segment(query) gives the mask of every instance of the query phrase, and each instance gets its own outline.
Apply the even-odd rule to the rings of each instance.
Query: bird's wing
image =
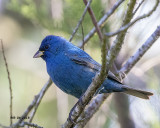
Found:
[[[70,59],[71,60],[77,64],[85,66],[93,70],[94,71],[100,71],[101,65],[90,57],[87,53],[82,50],[78,51],[79,52],[75,51],[70,51],[67,55]],[[121,83],[117,77],[110,71],[109,70],[108,77],[109,78],[110,78],[117,81],[117,82]]]

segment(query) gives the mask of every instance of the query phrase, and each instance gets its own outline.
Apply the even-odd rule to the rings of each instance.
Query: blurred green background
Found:
[[[47,35],[52,34],[62,36],[69,39],[82,14],[85,7],[82,0],[76,1],[78,0],[0,0],[0,39],[2,39],[4,44],[6,57],[7,59],[11,76],[13,92],[13,115],[16,117],[21,116],[34,97],[40,90],[48,79],[49,77],[46,71],[45,62],[41,59],[33,59],[33,55],[37,51],[42,40]],[[160,128],[160,68],[160,39],[158,39],[151,49],[147,52],[140,62],[134,67],[125,80],[127,84],[137,88],[151,90],[155,94],[147,101],[130,96],[128,97],[121,94],[115,95],[111,95],[105,102],[100,109],[91,120],[86,127],[89,128],[121,128],[124,120],[126,124],[124,127],[130,126],[126,123],[131,123],[130,128],[134,127],[139,128]],[[53,84],[46,93],[40,105],[33,121],[35,123],[46,128],[60,127],[66,120],[69,112],[73,105],[76,103],[77,99],[64,93]],[[152,16],[139,22],[128,31],[123,47],[117,60],[119,67],[140,47],[156,28],[160,23],[160,8],[159,6]],[[9,88],[7,75],[1,49],[0,46],[0,123],[4,125],[9,125]],[[121,5],[105,24],[104,29],[107,32],[117,30],[121,23],[127,7],[127,1]],[[94,0],[91,5],[92,8],[96,16],[98,22],[102,17],[114,4],[117,0]],[[95,34],[85,47],[85,51],[91,55],[94,59],[100,63],[101,59],[101,54],[99,40],[97,34]],[[135,16],[136,17],[149,11],[155,3],[152,1],[146,0]],[[84,35],[88,34],[93,27],[93,25],[89,15],[87,13],[83,22]],[[83,39],[81,26],[72,42],[73,44],[78,45]],[[113,42],[114,38],[110,38],[109,43]],[[12,121],[16,122],[17,118]],[[138,0],[136,6],[138,6]]]

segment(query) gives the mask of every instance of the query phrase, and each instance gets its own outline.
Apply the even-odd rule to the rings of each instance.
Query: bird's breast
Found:
[[[55,84],[62,90],[67,93],[73,95],[78,98],[84,93],[90,84],[92,80],[92,79],[95,75],[95,73],[93,72],[88,68],[82,65],[77,64],[70,60],[66,58],[62,58],[64,59],[52,60],[51,62],[47,63],[47,69],[48,73],[52,79]]]

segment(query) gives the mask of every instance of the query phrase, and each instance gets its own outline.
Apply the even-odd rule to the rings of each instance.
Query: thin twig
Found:
[[[52,83],[51,79],[48,80],[48,81],[41,90],[41,94],[40,92],[39,95],[35,105],[32,112],[30,116],[29,123],[31,123],[35,114],[42,99],[45,93],[48,89]]]
[[[99,27],[103,28],[105,23],[110,16],[114,13],[116,9],[120,6],[123,1],[126,1],[124,0],[121,0],[117,1],[111,9],[102,17],[98,23],[97,23]],[[81,42],[80,42],[79,46],[80,48],[84,47],[84,46],[91,37],[95,34],[96,30],[95,26],[85,37],[84,39],[84,43],[83,41]]]
[[[134,16],[144,2],[144,0],[142,0],[137,7],[133,13]]]
[[[99,38],[101,42],[103,41],[102,49],[102,65],[100,73],[97,73],[94,79],[89,87],[85,93],[80,99],[75,106],[71,114],[72,120],[75,121],[76,121],[81,113],[85,107],[89,102],[96,91],[105,79],[106,75],[106,69],[105,71],[106,67],[106,40],[103,40],[103,38],[102,32],[101,31],[98,25],[97,26],[97,22],[94,14],[91,8],[89,7],[88,6],[88,11],[91,17],[92,21],[95,26],[97,32],[99,36]],[[70,127],[72,126],[72,122],[71,121],[67,120],[65,124],[64,123],[63,127]],[[78,104],[81,102],[85,105],[83,107]],[[83,0],[85,4],[86,6],[87,4],[87,0]],[[69,118],[70,118],[69,116],[68,120]]]
[[[10,127],[12,124],[12,119],[13,111],[12,113],[13,108],[12,101],[13,103],[13,98],[12,89],[12,85],[11,81],[10,74],[7,61],[5,55],[3,44],[2,38],[1,40],[0,38],[2,49],[3,57],[5,64],[6,69],[8,77],[9,84],[10,96]]]
[[[22,127],[26,126],[25,125],[36,128],[44,128],[42,127],[37,125],[37,124],[27,122],[23,122],[18,126]]]
[[[96,18],[94,14],[92,9],[90,8],[92,7],[88,7],[88,11],[91,17],[93,23],[96,29],[98,35],[101,42],[103,41],[103,36],[101,31],[97,23]],[[87,5],[87,0],[83,0],[84,4]]]
[[[89,0],[89,1],[86,6],[81,18],[80,19],[78,23],[71,36],[69,40],[71,42],[73,38],[78,30],[78,29],[80,26],[84,18],[88,8],[90,5],[92,1],[93,0]]]
[[[128,60],[120,70],[119,72],[124,72],[126,75],[133,67],[141,58],[148,50],[153,44],[160,36],[160,26],[158,26],[156,30],[154,32],[146,41],[137,51],[134,55],[129,58]]]
[[[159,0],[157,0],[155,5],[152,9],[152,10],[148,12],[148,13],[138,17],[131,22],[122,27],[118,30],[115,32],[111,32],[104,34],[109,37],[114,36],[120,33],[121,32],[125,31],[126,30],[133,25],[138,21],[148,17],[151,16],[154,11],[155,11],[159,4]]]
[[[39,96],[40,97],[43,98],[43,97],[45,93],[52,83],[51,79],[49,79],[46,83],[41,90],[38,95],[37,94],[31,103],[27,108],[23,114],[22,115],[20,119],[14,124],[13,125],[12,127],[14,128],[18,128],[18,127],[22,122],[25,118],[26,117],[27,117],[30,112],[36,104],[38,100],[40,100]],[[34,114],[33,115],[34,117]]]

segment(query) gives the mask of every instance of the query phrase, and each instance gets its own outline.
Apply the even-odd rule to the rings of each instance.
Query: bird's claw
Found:
[[[126,76],[127,75],[123,72],[119,72],[119,78],[121,82],[122,82],[122,81]]]

